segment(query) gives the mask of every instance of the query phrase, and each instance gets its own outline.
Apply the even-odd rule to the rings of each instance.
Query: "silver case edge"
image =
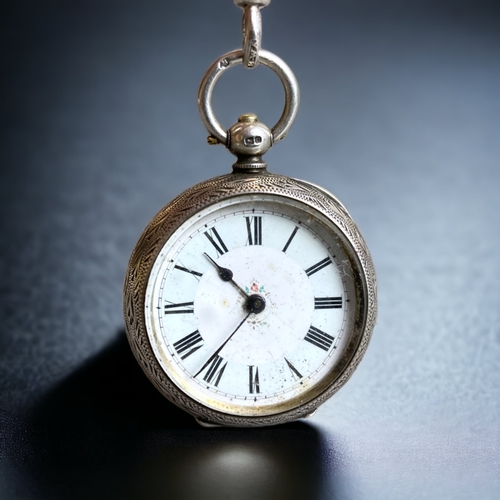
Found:
[[[308,182],[266,172],[261,174],[229,174],[207,180],[186,190],[163,208],[152,220],[144,230],[130,258],[124,285],[123,305],[127,336],[133,353],[145,373],[157,389],[169,400],[201,421],[224,426],[251,427],[275,425],[303,418],[311,414],[346,383],[363,357],[369,343],[376,320],[377,312],[376,274],[368,248],[356,225],[342,204],[329,192]],[[162,247],[179,226],[202,209],[226,199],[248,194],[260,194],[264,193],[277,195],[297,200],[315,209],[336,225],[354,251],[359,265],[363,292],[362,317],[357,320],[360,340],[345,369],[324,391],[307,403],[281,413],[256,417],[241,416],[222,413],[204,406],[181,391],[162,369],[152,350],[146,329],[144,311],[146,287],[152,267]]]

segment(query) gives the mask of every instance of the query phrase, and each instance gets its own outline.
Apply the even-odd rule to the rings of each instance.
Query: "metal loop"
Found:
[[[243,14],[242,28],[243,34],[243,63],[244,67],[251,69],[255,67],[259,64],[262,35],[262,19],[259,6],[245,6]]]
[[[239,49],[223,55],[212,64],[203,77],[198,94],[198,106],[202,122],[210,134],[223,144],[227,144],[227,133],[216,118],[211,105],[212,96],[215,85],[223,73],[228,69],[243,62],[243,51]],[[273,138],[273,142],[277,142],[284,138],[291,126],[297,113],[300,99],[300,93],[298,83],[293,73],[286,63],[276,55],[263,49],[260,53],[260,62],[276,73],[283,85],[285,93],[285,103],[282,115],[276,124],[271,130]]]
[[[249,69],[256,67],[259,63],[262,35],[262,20],[260,10],[269,5],[271,0],[234,0],[235,5],[243,9],[242,29],[243,35],[243,42],[242,46],[243,52],[243,66]]]

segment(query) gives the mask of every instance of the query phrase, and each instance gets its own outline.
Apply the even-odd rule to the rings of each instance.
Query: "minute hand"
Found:
[[[195,379],[213,360],[221,351],[245,322],[253,311],[254,310],[250,310],[236,328],[232,333],[226,340],[212,355],[206,362],[202,367],[194,376]]]

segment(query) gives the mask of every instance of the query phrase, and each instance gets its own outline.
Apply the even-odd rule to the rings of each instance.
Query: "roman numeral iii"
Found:
[[[203,339],[197,330],[192,333],[181,339],[173,344],[175,349],[179,355],[188,350],[181,358],[183,360],[185,359],[196,351],[203,346]]]
[[[262,216],[254,216],[252,217],[245,217],[246,221],[247,232],[248,238],[248,245],[262,245]]]
[[[311,325],[311,326],[305,338],[306,341],[326,351],[328,351],[334,341],[334,337],[330,335]]]
[[[323,309],[342,308],[342,297],[320,297],[314,299],[315,305],[315,309]]]

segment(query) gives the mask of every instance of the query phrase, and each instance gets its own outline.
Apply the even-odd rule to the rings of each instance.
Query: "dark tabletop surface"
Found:
[[[163,205],[192,184],[229,171],[234,158],[221,147],[209,147],[196,107],[197,89],[204,71],[218,56],[240,45],[240,12],[230,0],[175,2],[3,2],[0,7],[0,73],[0,499],[353,499],[500,499],[500,8],[494,3],[443,2],[275,1],[263,11],[265,48],[278,54],[292,67],[301,85],[302,101],[297,120],[286,139],[266,155],[271,171],[310,180],[336,193],[356,220],[372,252],[379,280],[379,319],[368,352],[351,380],[308,421],[267,429],[204,429],[166,400],[147,381],[127,346],[121,310],[122,285],[128,257],[144,226]],[[224,126],[230,126],[242,112],[256,112],[264,123],[273,124],[281,113],[283,98],[280,82],[264,67],[250,72],[238,67],[224,75],[216,90],[214,106]]]

